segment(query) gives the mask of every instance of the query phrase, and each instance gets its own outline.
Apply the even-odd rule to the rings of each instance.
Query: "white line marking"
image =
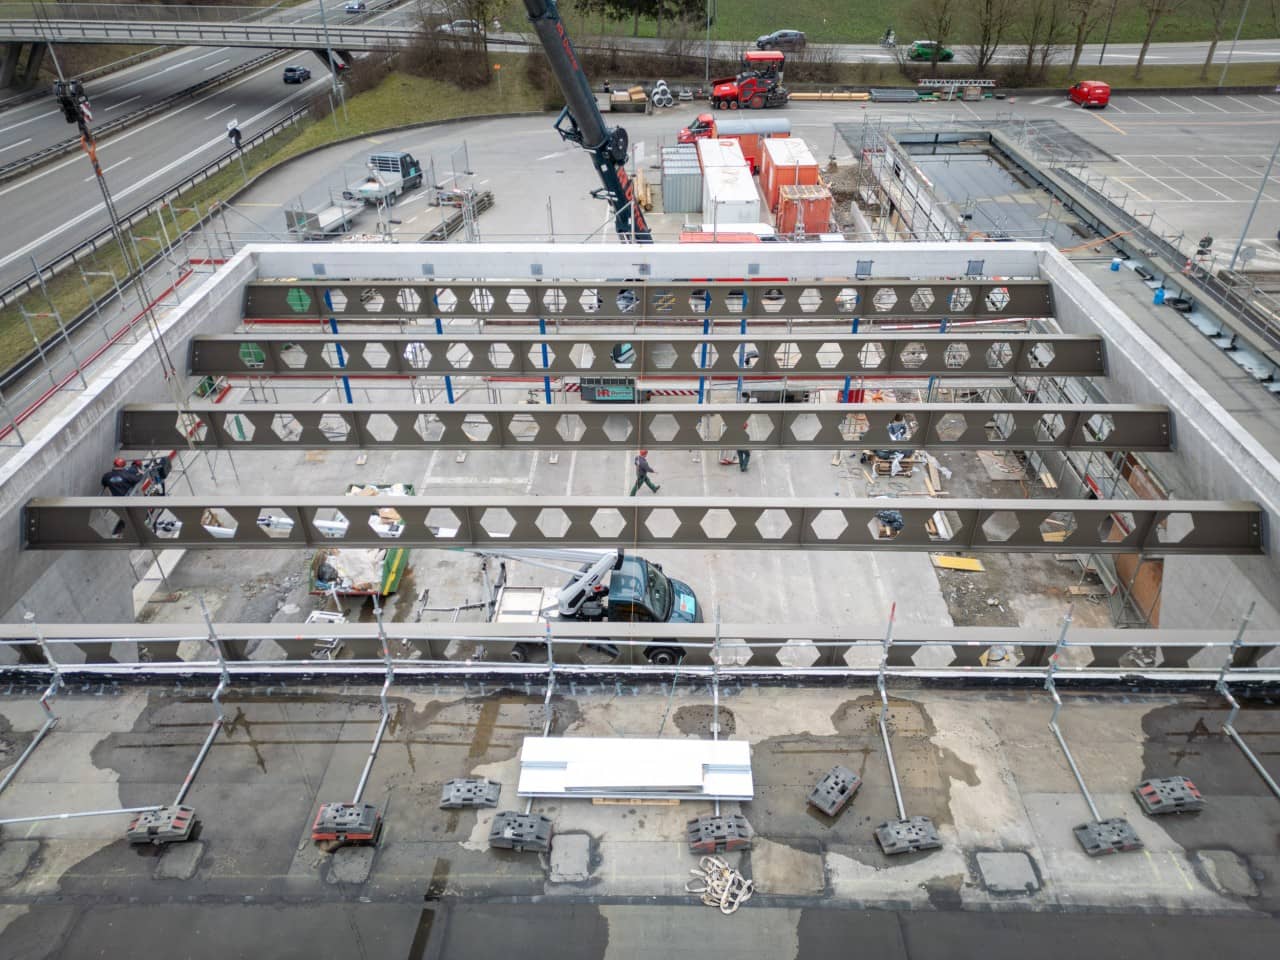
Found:
[[[5,147],[0,148],[0,152],[4,152],[18,147],[30,142],[32,138],[27,138]]]
[[[1031,101],[1032,104],[1037,105],[1043,104],[1055,99],[1057,99],[1053,97],[1049,96],[1044,96]]]
[[[1239,104],[1254,112],[1266,112],[1242,100],[1236,97],[1227,95],[1226,98]]]
[[[203,71],[206,72],[216,69],[222,65],[230,62],[232,58],[228,57],[216,62],[213,64],[204,68]]]
[[[8,131],[46,117],[56,115],[59,111],[49,111],[49,112],[38,114],[26,120],[15,123],[5,127],[0,128],[0,134]]]
[[[1179,110],[1191,114],[1193,111],[1170,99],[1167,97],[1161,96],[1157,98],[1163,100]]]
[[[104,174],[126,163],[130,162],[133,158],[131,157],[127,157],[102,169]],[[83,179],[85,183],[96,179],[96,175],[92,175]]]
[[[1153,113],[1159,114],[1162,111],[1157,110],[1139,99],[1133,99],[1135,100],[1125,102],[1131,102],[1135,105],[1140,106]]]
[[[1227,113],[1231,112],[1219,106],[1199,96],[1193,96],[1194,99],[1220,112]]]
[[[218,116],[223,113],[234,108],[237,104],[232,103],[203,118],[204,120],[208,120]]]
[[[1115,177],[1114,179],[1123,184],[1130,191],[1145,201],[1152,202],[1151,198],[1144,194],[1129,182],[1130,179],[1148,179],[1146,178],[1131,178]]]
[[[1201,180],[1193,177],[1187,177],[1193,182],[1216,194],[1219,197],[1225,200],[1233,200],[1230,196],[1217,190]]]
[[[106,107],[104,112],[116,109],[119,107],[138,99],[140,99],[141,95],[135,95],[135,96],[111,105],[111,106]]]
[[[1129,112],[1122,109],[1116,104],[1114,100],[1111,100],[1106,108],[1113,111],[1123,114]]]

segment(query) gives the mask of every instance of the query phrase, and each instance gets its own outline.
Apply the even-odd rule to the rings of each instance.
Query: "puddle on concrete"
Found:
[[[685,735],[710,737],[713,718],[715,711],[711,705],[691,705],[681,707],[676,710],[673,719],[678,729]],[[719,712],[720,736],[728,738],[736,733],[736,720],[731,710],[721,706]]]
[[[15,762],[27,748],[34,736],[34,731],[13,731],[11,723],[6,716],[0,715],[0,770],[7,768]]]

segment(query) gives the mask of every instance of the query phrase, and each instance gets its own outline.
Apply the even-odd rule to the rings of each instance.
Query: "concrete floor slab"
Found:
[[[163,848],[155,866],[154,875],[156,879],[189,880],[194,876],[205,851],[204,843],[197,841],[171,844]]]
[[[1023,851],[1010,852],[979,852],[975,857],[982,885],[990,892],[1000,894],[1031,894],[1040,889],[1041,883],[1035,868],[1034,861]]]
[[[549,861],[550,866],[549,883],[580,883],[586,881],[591,874],[590,855],[591,837],[584,833],[573,833],[559,832],[554,836]]]

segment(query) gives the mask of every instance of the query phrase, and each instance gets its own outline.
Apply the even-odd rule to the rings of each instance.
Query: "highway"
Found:
[[[85,86],[93,110],[95,123],[109,121],[147,107],[185,89],[228,72],[266,52],[262,49],[237,47],[182,47],[130,68],[90,81]],[[74,132],[48,97],[0,111],[0,165],[27,156],[72,136]],[[325,0],[325,12],[330,25],[361,23],[392,24],[406,22],[417,15],[417,4],[350,17],[341,11],[345,0]],[[320,22],[318,3],[312,2],[303,7],[288,8],[270,18],[292,23]],[[305,65],[318,77],[326,72],[321,60],[307,51],[294,51],[290,59],[277,62],[280,71],[287,62]],[[375,0],[370,6],[383,6]]]

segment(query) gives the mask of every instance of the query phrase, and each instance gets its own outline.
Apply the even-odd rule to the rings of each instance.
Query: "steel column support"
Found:
[[[1256,605],[1254,601],[1243,617],[1239,628],[1219,674],[1215,689],[1227,701],[1230,711],[1222,726],[1223,730],[1237,746],[1273,794],[1280,800],[1280,787],[1236,729],[1234,725],[1240,710],[1240,705],[1229,689],[1227,677],[1228,671],[1239,659],[1238,652],[1242,645],[1245,633],[1251,621]]]
[[[1050,657],[1044,687],[1050,694],[1054,703],[1054,708],[1048,725],[1059,745],[1090,811],[1093,821],[1098,821],[1102,819],[1078,767],[1058,725],[1058,719],[1062,704],[1054,679],[1054,674],[1058,666],[1058,658],[1066,643],[1066,638],[1072,619],[1072,610],[1070,606],[1063,618],[1061,631],[1054,651]]]

